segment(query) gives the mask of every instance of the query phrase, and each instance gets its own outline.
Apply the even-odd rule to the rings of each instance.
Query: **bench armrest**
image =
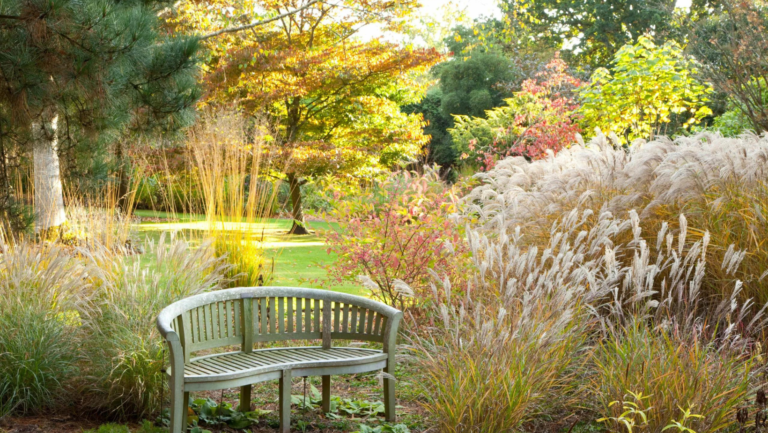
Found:
[[[169,342],[174,341],[180,341],[180,337],[171,327],[164,323],[160,322],[158,317],[157,328],[164,340]]]
[[[165,341],[180,341],[179,335],[176,332],[172,327],[172,323],[180,313],[173,308],[167,307],[161,311],[156,320],[156,327]]]
[[[178,374],[176,372],[181,371],[183,376],[185,357],[184,350],[181,344],[179,335],[171,328],[170,324],[173,320],[169,320],[161,313],[157,319],[157,328],[164,340],[168,343],[169,349],[171,372],[172,375]]]
[[[397,311],[396,313],[389,317],[383,336],[383,353],[389,353],[391,358],[393,359],[396,351],[396,345],[399,325],[403,316],[403,312]]]

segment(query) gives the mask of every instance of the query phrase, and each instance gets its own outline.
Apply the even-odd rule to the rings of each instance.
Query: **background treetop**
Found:
[[[720,0],[692,0],[690,7],[684,8],[677,7],[677,0],[501,0],[501,6],[507,22],[517,24],[509,27],[524,29],[537,40],[549,45],[563,48],[564,58],[574,57],[583,65],[594,68],[608,65],[617,51],[625,44],[634,43],[643,35],[651,35],[655,42],[662,44],[667,40],[674,40],[682,44],[686,42],[695,22],[708,15],[710,11],[718,6]]]
[[[187,2],[168,21],[175,30],[198,34],[205,34],[242,22],[250,22],[254,10],[277,15],[293,10],[298,11],[263,26],[204,40],[208,49],[203,78],[205,89],[203,105],[236,104],[250,115],[268,117],[278,134],[274,144],[280,148],[279,153],[286,161],[284,173],[290,185],[295,229],[302,224],[300,187],[305,183],[305,177],[329,174],[366,177],[400,162],[418,160],[427,137],[423,135],[420,115],[402,113],[398,106],[417,101],[415,90],[424,85],[416,81],[413,73],[426,70],[442,58],[435,48],[416,48],[376,39],[356,37],[364,26],[376,24],[387,30],[398,30],[418,5],[415,1],[392,2],[388,0],[351,0],[343,2],[307,0],[224,1],[214,0],[213,3]]]

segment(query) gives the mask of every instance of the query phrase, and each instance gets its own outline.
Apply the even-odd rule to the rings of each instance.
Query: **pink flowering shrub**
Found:
[[[440,179],[436,169],[427,168],[424,175],[407,172],[393,173],[384,181],[365,192],[334,204],[334,209],[328,217],[338,223],[338,228],[327,232],[328,253],[335,253],[338,257],[337,261],[325,267],[332,282],[356,280],[371,290],[373,297],[399,308],[420,304],[430,296],[429,286],[430,270],[438,267],[442,275],[454,276],[468,258],[468,253],[460,230],[449,217],[456,209],[456,198],[453,188],[446,186]]]
[[[578,107],[573,91],[584,83],[567,73],[567,64],[556,55],[553,60],[534,78],[523,82],[521,91],[516,93],[514,97],[506,100],[507,105],[495,108],[486,112],[486,118],[476,118],[465,116],[456,116],[456,125],[450,131],[454,141],[461,153],[461,158],[477,165],[486,172],[494,167],[497,161],[509,156],[523,156],[529,159],[540,159],[545,157],[550,150],[556,152],[576,141],[576,134],[580,132],[575,112]]]

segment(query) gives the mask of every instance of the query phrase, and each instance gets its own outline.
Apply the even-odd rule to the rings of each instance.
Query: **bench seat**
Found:
[[[194,358],[184,367],[184,383],[224,381],[261,375],[267,373],[289,369],[294,371],[313,368],[334,367],[342,367],[363,366],[363,370],[354,372],[374,371],[383,368],[382,363],[386,361],[388,355],[379,350],[345,347],[334,347],[326,350],[321,347],[298,347],[294,348],[279,348],[256,350],[247,354],[240,351],[205,356]]]

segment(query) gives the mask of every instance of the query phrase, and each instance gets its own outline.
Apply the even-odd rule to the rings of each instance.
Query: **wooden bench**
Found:
[[[395,390],[394,385],[395,349],[397,330],[403,313],[384,304],[361,297],[323,290],[281,287],[257,287],[221,290],[193,296],[176,302],[162,310],[157,319],[157,327],[170,348],[169,380],[171,393],[171,414],[170,433],[182,433],[187,429],[187,407],[190,392],[240,387],[240,411],[250,411],[251,385],[266,380],[279,379],[279,412],[281,433],[290,431],[291,377],[322,376],[323,411],[330,412],[330,376],[336,374],[352,374],[383,369],[385,416],[388,421],[395,421]],[[290,340],[322,340],[322,346],[308,347],[288,347],[254,350],[254,344]],[[357,340],[383,343],[383,350],[348,347],[333,347],[333,340]],[[238,345],[240,350],[193,357],[194,352]]]

